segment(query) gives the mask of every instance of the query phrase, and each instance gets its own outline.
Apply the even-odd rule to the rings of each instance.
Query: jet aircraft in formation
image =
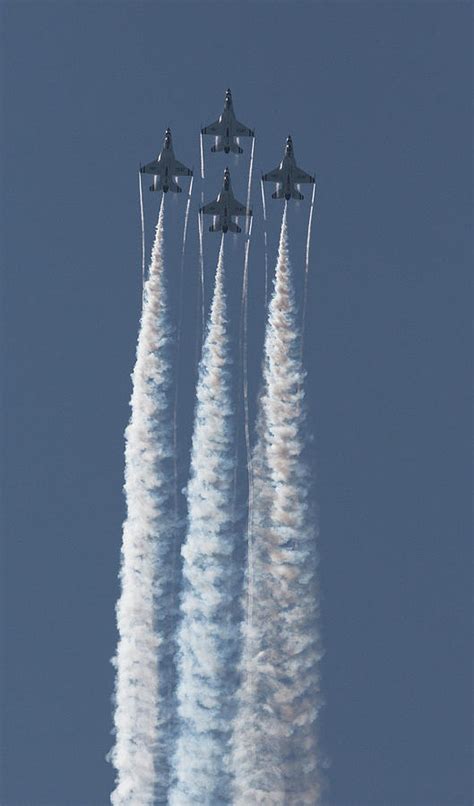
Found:
[[[243,153],[243,149],[239,146],[237,138],[242,137],[255,137],[254,131],[237,121],[234,111],[231,90],[227,88],[225,98],[224,109],[217,121],[203,128],[200,132],[204,135],[211,135],[215,136],[216,140],[210,151],[215,152],[223,151],[227,154],[231,151],[237,154]]]
[[[234,220],[238,216],[252,216],[252,210],[235,199],[232,189],[229,169],[226,167],[224,174],[223,187],[216,199],[200,208],[200,213],[214,216],[214,223],[209,227],[209,231],[214,232],[221,231],[225,233],[229,231],[238,233],[242,230]]]
[[[302,170],[297,166],[294,155],[292,139],[289,134],[286,141],[284,156],[278,167],[262,176],[262,180],[277,183],[277,190],[272,194],[272,198],[277,199],[285,198],[286,200],[293,199],[301,200],[305,197],[298,190],[294,185],[305,183],[315,184],[315,178]]]
[[[169,190],[178,193],[182,192],[182,189],[174,179],[179,176],[192,176],[193,172],[175,158],[172,142],[171,130],[167,128],[165,134],[163,147],[157,158],[153,161],[140,168],[140,172],[144,174],[151,174],[154,176],[153,183],[150,187],[150,191],[163,191],[165,194]]]
[[[224,109],[217,121],[201,129],[201,134],[215,136],[215,143],[210,150],[215,153],[223,151],[227,154],[231,152],[238,154],[244,153],[237,139],[241,137],[255,137],[254,131],[238,121],[234,113],[231,89],[226,89]],[[140,168],[140,173],[153,175],[153,183],[150,187],[151,191],[175,192],[179,194],[182,190],[175,178],[182,176],[192,176],[193,172],[175,158],[172,142],[171,131],[167,128],[165,134],[163,148],[155,160]],[[200,214],[214,216],[214,223],[208,228],[212,232],[242,232],[235,219],[240,216],[252,216],[252,210],[235,199],[232,189],[229,169],[225,168],[223,186],[216,199],[200,208]],[[278,167],[271,171],[262,175],[262,181],[276,183],[276,189],[271,197],[275,199],[294,199],[301,200],[305,197],[299,192],[297,185],[306,183],[315,184],[315,178],[298,167],[294,155],[292,139],[289,135],[286,141],[284,156]]]

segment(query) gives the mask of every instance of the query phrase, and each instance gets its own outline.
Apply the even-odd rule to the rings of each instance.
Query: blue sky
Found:
[[[218,117],[226,87],[231,86],[238,118],[256,129],[255,173],[275,167],[290,131],[300,165],[318,176],[310,282],[306,358],[321,529],[320,548],[324,646],[324,748],[330,762],[327,806],[467,806],[472,802],[469,704],[471,693],[469,409],[472,170],[472,75],[470,3],[115,3],[3,2],[1,12],[2,482],[2,778],[0,800],[7,806],[103,806],[112,787],[112,770],[103,759],[111,744],[112,657],[116,639],[114,615],[122,521],[123,431],[126,424],[141,294],[137,166],[153,157],[169,124],[179,160],[199,168],[199,126]],[[186,447],[192,420],[197,266],[196,213],[201,186],[196,182],[186,262],[184,349],[180,427]],[[250,257],[250,384],[253,397],[258,385],[263,313],[263,235],[259,188],[253,183],[255,218]],[[290,250],[300,291],[308,199],[289,211]],[[175,294],[184,203],[167,198],[170,285]],[[229,289],[231,313],[238,318],[242,241],[228,240],[234,274]],[[205,200],[215,197],[226,160],[206,157]],[[269,200],[270,266],[274,264],[282,207]],[[245,201],[247,150],[242,163],[229,160],[236,196]],[[219,238],[205,234],[207,288],[216,263]],[[159,210],[156,194],[146,195],[147,245]]]

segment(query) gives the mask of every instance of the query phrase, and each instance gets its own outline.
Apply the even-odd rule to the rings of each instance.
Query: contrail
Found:
[[[180,271],[178,311],[178,319],[176,341],[175,383],[175,391],[173,421],[174,468],[175,478],[175,508],[177,517],[179,513],[178,498],[178,432],[177,426],[178,410],[179,388],[179,376],[181,345],[181,334],[183,311],[184,269],[189,213],[193,187],[194,177],[191,177],[184,219],[182,247]]]
[[[312,230],[312,221],[315,201],[316,187],[316,183],[314,183],[308,220],[307,237],[306,241],[305,264],[304,289],[303,303],[302,326],[301,349],[303,355],[303,347],[305,335],[307,304],[308,285],[309,267],[310,249]]]
[[[204,262],[203,239],[203,217],[201,213],[198,214],[199,257],[199,267],[200,277],[199,293],[197,296],[197,329],[198,327],[196,342],[196,367],[198,363],[200,351],[204,337],[205,315],[205,298],[204,275]],[[203,204],[203,195],[201,192],[201,207]]]
[[[200,159],[201,175],[201,179],[205,179],[205,169],[204,156],[203,135],[201,131],[200,136]]]
[[[300,348],[301,342],[288,251],[286,209],[285,204],[273,294],[269,307],[264,356],[264,382],[257,419],[257,442],[253,457],[254,503],[250,527],[251,536],[246,585],[254,588],[251,617],[244,620],[243,676],[233,740],[234,804],[240,806],[251,804],[269,804],[281,806],[317,806],[321,797],[319,749],[316,725],[320,705],[318,668],[321,654],[318,626],[318,600],[315,514],[311,505],[311,479],[304,459],[306,431],[304,409],[302,404],[304,375]]]
[[[250,449],[250,435],[248,389],[248,269],[250,242],[252,231],[253,220],[252,218],[244,247],[244,261],[241,297],[239,332],[239,395],[242,389],[244,424],[244,435],[246,447],[246,461],[249,492],[249,508],[251,504],[251,472]],[[239,461],[239,451],[238,440],[236,440],[234,463],[234,518],[237,518],[238,479]]]
[[[186,244],[188,224],[190,207],[191,200],[194,180],[194,176],[192,176],[190,182],[189,190],[188,195],[186,207],[184,224],[183,231],[182,254],[182,263],[184,259]]]
[[[265,196],[264,183],[261,179],[261,192],[263,213],[264,229],[264,249],[265,253],[264,257],[265,263],[264,261],[265,276],[264,291],[265,309],[266,311],[268,299],[268,245],[267,224],[267,220],[266,201]]]
[[[174,782],[169,802],[173,806],[200,806],[230,803],[229,745],[237,679],[237,662],[239,631],[240,574],[235,557],[240,536],[232,519],[233,467],[235,441],[230,338],[228,329],[224,285],[223,239],[222,237],[209,323],[200,364],[191,459],[191,476],[187,491],[188,505],[188,532],[182,549],[184,585],[181,604],[182,620],[178,635],[180,677],[178,687],[179,734],[174,765]]]
[[[174,687],[174,637],[177,616],[176,585],[171,572],[172,560],[177,534],[173,504],[173,475],[172,412],[173,392],[171,360],[172,352],[172,332],[168,314],[163,251],[164,219],[164,196],[160,209],[148,278],[145,284],[143,310],[132,379],[131,418],[125,433],[125,490],[127,515],[124,523],[120,577],[121,592],[117,607],[118,645],[114,663],[116,671],[114,724],[116,741],[108,757],[117,771],[115,791],[110,795],[113,806],[129,806],[133,803],[142,806],[166,802],[170,768],[169,759],[173,749]]]
[[[252,480],[251,457],[250,435],[248,381],[248,269],[250,242],[252,230],[253,219],[251,219],[247,240],[245,244],[243,278],[241,308],[242,323],[241,324],[241,348],[243,396],[244,412],[244,432],[246,447],[246,452],[249,496],[249,511],[251,511],[252,501]]]
[[[141,236],[142,258],[142,296],[144,292],[145,278],[145,259],[146,261],[145,252],[145,232],[144,211],[143,196],[142,175],[140,171],[138,175],[139,183],[139,198],[140,206],[141,228]]]
[[[250,159],[248,180],[247,195],[246,205],[248,209],[250,205],[250,200],[251,190],[253,171],[254,155],[255,147],[255,137],[252,138],[252,143]],[[245,233],[248,234],[251,220],[249,216],[246,219]]]

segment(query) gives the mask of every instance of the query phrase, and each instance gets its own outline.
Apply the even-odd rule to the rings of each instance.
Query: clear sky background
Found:
[[[471,806],[470,407],[468,380],[471,360],[472,4],[460,2],[211,3],[5,2],[1,3],[1,314],[2,732],[0,801],[3,806],[101,806],[107,803],[114,773],[103,759],[110,746],[115,621],[123,500],[123,433],[127,420],[141,294],[137,167],[160,149],[165,127],[171,125],[178,159],[199,169],[199,126],[219,116],[226,86],[232,87],[238,118],[257,130],[255,172],[274,168],[290,131],[300,167],[317,174],[318,188],[310,279],[306,361],[321,525],[320,548],[324,646],[322,743],[329,762],[327,806]],[[196,179],[186,262],[180,424],[184,469],[192,419],[198,262],[196,214],[201,186]],[[263,226],[257,182],[252,193],[255,218],[250,260],[251,399],[257,391],[263,320]],[[167,249],[171,294],[176,294],[185,195],[167,199]],[[309,198],[290,210],[290,250],[300,291]],[[230,308],[234,324],[238,319],[243,240],[227,236]],[[216,196],[226,159],[208,154],[205,201]],[[245,201],[249,146],[240,161],[229,159],[237,197]],[[282,206],[268,200],[270,261],[274,265]],[[207,290],[216,262],[219,237],[205,233]],[[146,195],[147,246],[157,217],[159,195]]]

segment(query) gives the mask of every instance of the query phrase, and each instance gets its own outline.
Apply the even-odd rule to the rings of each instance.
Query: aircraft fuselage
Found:
[[[290,200],[292,191],[295,184],[294,173],[295,175],[296,164],[295,159],[292,153],[286,153],[280,164],[280,169],[282,170],[283,188],[286,200]]]

